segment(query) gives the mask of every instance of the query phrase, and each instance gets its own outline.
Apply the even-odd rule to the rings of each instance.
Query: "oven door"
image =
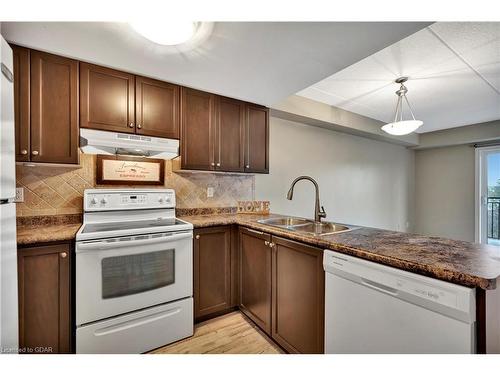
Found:
[[[122,237],[90,241],[77,242],[76,247],[76,325],[80,325],[164,303],[192,296],[192,258],[192,231]]]

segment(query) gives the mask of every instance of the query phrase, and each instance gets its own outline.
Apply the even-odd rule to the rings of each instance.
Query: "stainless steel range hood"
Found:
[[[114,155],[118,154],[125,155],[133,155],[153,158],[170,159],[177,157],[179,154],[179,140],[162,138],[131,134],[104,131],[89,129],[80,129],[80,147],[83,153],[93,154]]]

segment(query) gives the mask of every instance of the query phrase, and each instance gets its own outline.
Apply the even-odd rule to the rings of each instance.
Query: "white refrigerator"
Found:
[[[0,90],[0,353],[17,353],[18,347],[18,306],[17,271],[16,213],[14,200],[15,196],[15,145],[14,112],[13,71],[13,51],[1,35],[0,52],[1,57]]]

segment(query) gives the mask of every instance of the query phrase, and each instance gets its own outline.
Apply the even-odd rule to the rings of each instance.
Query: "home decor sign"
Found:
[[[138,157],[121,156],[117,155],[115,156],[97,155],[96,182],[98,184],[127,185],[164,185],[164,175],[165,171],[163,159],[154,159]]]
[[[238,201],[237,204],[237,212],[239,213],[252,214],[264,214],[266,215],[270,213],[270,202],[268,201]]]

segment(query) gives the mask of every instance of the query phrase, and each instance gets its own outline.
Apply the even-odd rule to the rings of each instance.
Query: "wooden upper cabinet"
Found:
[[[26,48],[16,46],[12,46],[13,52],[14,88],[14,108],[16,161],[30,161],[30,50]]]
[[[227,226],[216,227],[197,229],[194,232],[195,237],[194,242],[194,314],[196,320],[211,314],[225,311],[231,307],[231,228]]]
[[[136,118],[136,133],[141,134],[159,137],[174,138],[179,138],[179,128],[180,118],[179,113],[180,87],[176,85],[143,77],[136,76],[135,106],[136,110],[135,114]]]
[[[246,109],[245,149],[245,172],[264,173],[269,173],[269,112],[268,108],[251,104],[247,104]]]
[[[84,63],[80,63],[80,127],[120,132],[135,133],[135,111],[134,107],[135,97],[135,75],[99,66]]]
[[[42,52],[31,50],[30,55],[31,73],[30,77],[31,117],[31,161],[36,162],[61,163],[78,163],[78,61]]]
[[[238,100],[219,96],[217,99],[217,107],[216,145],[215,157],[216,163],[216,170],[240,172],[244,172],[244,146],[243,146],[245,126],[245,103]]]
[[[272,277],[272,251],[268,244],[270,241],[271,235],[240,227],[239,237],[240,245],[240,271],[240,309],[247,315],[267,334],[271,335],[271,307],[272,301],[271,297]]]
[[[20,348],[32,349],[35,354],[37,348],[51,348],[53,353],[70,353],[72,332],[71,321],[71,301],[70,297],[71,287],[70,269],[71,265],[71,248],[69,244],[59,244],[27,248],[19,248],[18,253],[19,316],[19,344]]]
[[[290,353],[324,353],[324,285],[323,250],[289,240],[273,236],[273,266],[272,279],[273,289],[272,294],[273,298],[272,309],[273,313],[272,322],[272,338]]]
[[[182,87],[181,91],[181,169],[215,170],[214,152],[215,124],[215,95],[209,93]]]

